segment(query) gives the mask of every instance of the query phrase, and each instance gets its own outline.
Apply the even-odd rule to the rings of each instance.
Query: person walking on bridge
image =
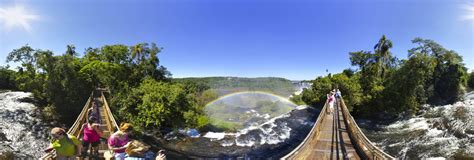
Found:
[[[326,101],[328,101],[329,109],[328,114],[331,114],[332,113],[335,100],[334,92],[331,92],[331,93],[326,96],[328,96],[328,100]]]
[[[96,121],[96,122],[101,123],[100,120],[100,115],[97,107],[98,107],[96,103],[97,102],[93,102],[91,108],[89,108],[87,112],[88,118],[93,117],[95,117]]]
[[[336,92],[336,96],[337,98],[341,98],[341,93],[339,89],[337,89]]]
[[[83,138],[82,145],[83,147],[82,156],[84,159],[87,155],[87,150],[89,149],[89,145],[91,145],[91,153],[90,151],[91,156],[95,159],[99,159],[99,152],[98,147],[100,143],[100,138],[103,134],[103,132],[100,128],[98,123],[95,122],[97,122],[96,118],[92,116],[93,117],[89,117],[89,119],[88,123],[83,124],[82,128],[83,134]]]

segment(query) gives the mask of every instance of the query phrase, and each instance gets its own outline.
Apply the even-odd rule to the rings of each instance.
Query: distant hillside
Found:
[[[289,96],[297,90],[291,81],[287,79],[274,77],[251,78],[231,77],[204,77],[202,78],[177,78],[172,80],[182,82],[187,81],[191,81],[197,83],[203,84],[208,86],[212,89],[216,90],[220,96],[223,95],[235,92],[244,91],[260,91],[269,92],[285,97]]]

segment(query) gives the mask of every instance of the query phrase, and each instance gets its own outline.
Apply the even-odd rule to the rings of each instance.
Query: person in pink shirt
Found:
[[[83,134],[83,140],[82,145],[84,149],[82,151],[82,156],[84,159],[87,155],[87,151],[89,147],[89,143],[91,146],[91,157],[98,159],[99,157],[98,151],[98,147],[100,143],[100,138],[103,134],[103,132],[100,128],[95,117],[89,117],[88,122],[88,123],[83,124],[82,128]]]
[[[328,103],[329,107],[328,114],[331,114],[332,113],[335,100],[334,93],[332,92],[326,96],[328,96]]]
[[[113,151],[114,152],[114,156],[116,160],[124,160],[126,156],[125,150],[130,144],[130,142],[128,136],[129,132],[132,131],[132,125],[129,123],[121,123],[119,129],[120,130],[116,132],[109,137],[108,142],[109,149]]]

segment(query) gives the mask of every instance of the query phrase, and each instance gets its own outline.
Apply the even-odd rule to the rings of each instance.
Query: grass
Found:
[[[210,121],[210,125],[217,131],[229,131],[234,132],[238,130],[238,129],[244,127],[238,122],[230,122],[214,118],[211,118]]]

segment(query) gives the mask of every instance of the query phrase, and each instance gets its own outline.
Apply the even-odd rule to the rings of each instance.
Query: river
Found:
[[[358,120],[357,122],[364,132],[367,137],[378,146],[391,155],[403,159],[474,159],[474,91],[465,95],[464,99],[453,104],[438,106],[433,106],[425,105],[419,115],[409,118],[402,119],[388,124],[383,124],[366,120]]]
[[[48,144],[48,124],[42,121],[36,107],[32,104],[28,102],[23,102],[31,98],[31,93],[19,92],[2,92],[0,95],[0,153],[4,156],[8,155],[12,156],[16,159],[19,158],[38,159],[43,154],[42,150],[46,148]]]

